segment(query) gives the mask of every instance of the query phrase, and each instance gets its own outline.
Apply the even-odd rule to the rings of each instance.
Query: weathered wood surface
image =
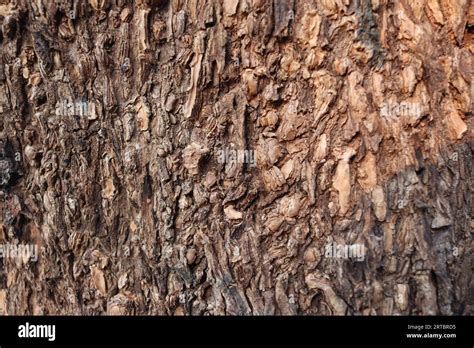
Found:
[[[472,70],[474,9],[469,0],[317,0],[135,0],[0,0],[0,243],[38,244],[40,253],[37,263],[12,257],[0,260],[0,314],[158,314],[162,315],[305,314],[343,315],[364,314],[473,314],[472,235],[474,224],[474,181],[472,97]],[[324,249],[330,244],[366,246],[364,260],[329,258]],[[233,149],[255,155],[255,161],[218,161],[219,150]],[[63,106],[72,101],[75,111]]]

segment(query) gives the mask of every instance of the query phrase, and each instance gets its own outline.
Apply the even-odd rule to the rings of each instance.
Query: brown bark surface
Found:
[[[473,95],[472,72],[474,9],[469,0],[188,0],[0,0],[0,244],[35,244],[40,249],[37,262],[20,258],[0,258],[0,314],[72,314],[247,315],[314,314],[318,315],[473,314],[472,237],[474,222]],[[363,259],[328,254],[328,246],[363,245]]]

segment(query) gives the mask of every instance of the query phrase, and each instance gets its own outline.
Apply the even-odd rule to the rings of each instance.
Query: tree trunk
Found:
[[[188,0],[0,0],[0,240],[4,254],[0,262],[0,314],[58,314],[261,315],[265,314],[368,315],[473,314],[472,248],[474,171],[471,68],[473,51],[474,6],[467,0],[429,0],[425,1],[355,0]],[[19,245],[38,247],[36,261],[33,248],[21,257],[11,253]]]

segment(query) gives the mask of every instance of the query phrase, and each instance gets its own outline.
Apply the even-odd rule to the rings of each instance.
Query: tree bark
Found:
[[[473,314],[472,243],[474,212],[472,77],[474,6],[467,0],[392,1],[388,0],[297,0],[135,0],[0,0],[0,245],[37,245],[38,260],[7,256],[0,259],[0,314],[248,315],[384,315]]]

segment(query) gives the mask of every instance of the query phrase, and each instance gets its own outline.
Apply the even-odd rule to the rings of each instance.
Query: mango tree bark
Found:
[[[384,315],[473,314],[472,235],[474,224],[473,96],[472,71],[474,8],[469,0],[392,1],[388,0],[170,0],[0,0],[0,245],[37,245],[38,258],[4,256],[0,261],[0,314],[297,315]]]

